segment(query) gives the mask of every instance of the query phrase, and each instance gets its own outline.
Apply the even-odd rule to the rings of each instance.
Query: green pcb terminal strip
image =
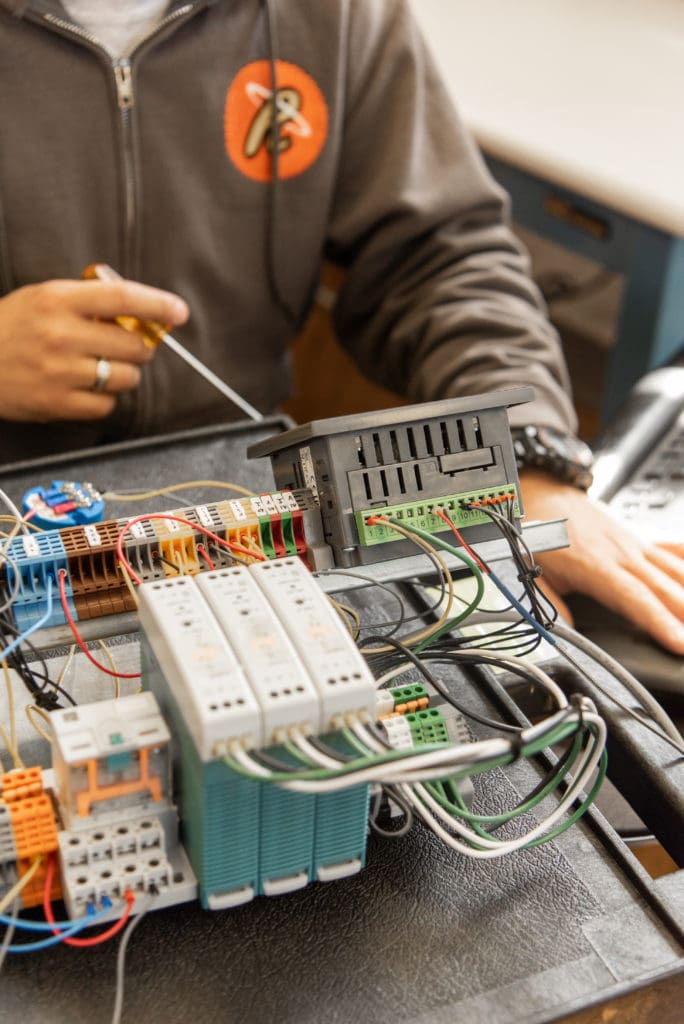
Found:
[[[458,529],[488,522],[487,513],[476,507],[468,507],[475,502],[497,507],[510,495],[513,500],[513,514],[519,518],[520,512],[516,486],[511,484],[492,491],[473,491],[445,497],[436,502],[420,501],[378,509],[366,509],[355,514],[360,545],[367,546],[395,542],[397,538],[396,530],[381,523],[368,523],[370,519],[381,514],[383,518],[394,520],[400,524],[407,523],[425,532],[436,534],[445,532],[446,526],[444,521],[434,510],[443,509]]]

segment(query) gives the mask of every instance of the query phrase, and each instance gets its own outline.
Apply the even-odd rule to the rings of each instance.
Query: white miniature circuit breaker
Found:
[[[138,589],[140,623],[200,755],[205,761],[209,761],[233,739],[250,745],[261,746],[264,740],[261,711],[237,658],[193,578],[185,576],[142,584]]]
[[[270,605],[265,594],[246,567],[232,567],[198,575],[196,582],[233,648],[261,708],[263,716],[263,735],[265,744],[279,743],[288,738],[287,730],[295,726],[317,734],[322,726],[321,716],[322,706],[318,692],[278,617]]]
[[[315,684],[322,702],[322,731],[333,730],[344,724],[345,715],[362,715],[371,720],[375,718],[376,696],[372,674],[330,601],[302,562],[295,557],[273,561],[256,563],[250,566],[249,570],[280,619]]]

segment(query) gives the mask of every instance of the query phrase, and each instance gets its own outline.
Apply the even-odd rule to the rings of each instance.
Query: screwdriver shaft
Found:
[[[243,397],[226,383],[191,353],[171,335],[165,332],[162,335],[163,343],[174,352],[226,398],[236,405],[252,419],[258,422],[263,420],[263,415]]]

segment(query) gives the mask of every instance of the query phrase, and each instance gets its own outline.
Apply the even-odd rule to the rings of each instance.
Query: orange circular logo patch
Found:
[[[311,76],[295,65],[281,60],[276,61],[277,92],[274,111],[271,66],[269,60],[260,60],[243,67],[228,88],[224,114],[224,129],[226,149],[231,160],[244,175],[256,181],[266,182],[272,180],[272,156],[274,144],[278,145],[278,169],[280,178],[291,178],[306,171],[317,159],[326,140],[328,128],[328,110],[323,94]]]

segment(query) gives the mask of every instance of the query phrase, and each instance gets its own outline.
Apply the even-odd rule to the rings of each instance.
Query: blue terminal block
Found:
[[[99,522],[104,518],[105,503],[97,489],[87,482],[53,480],[49,487],[36,486],[25,492],[22,501],[22,509],[35,525],[44,530],[53,530],[77,526],[85,526]]]
[[[19,536],[13,539],[6,553],[6,568],[8,592],[11,596],[16,592],[12,608],[17,627],[22,633],[44,617],[48,608],[48,590],[50,586],[52,605],[51,614],[44,624],[45,627],[65,624],[66,620],[59,593],[59,570],[66,570],[65,588],[68,606],[75,620],[77,615],[73,600],[73,593],[68,570],[67,556],[59,531],[50,531],[44,533]]]

